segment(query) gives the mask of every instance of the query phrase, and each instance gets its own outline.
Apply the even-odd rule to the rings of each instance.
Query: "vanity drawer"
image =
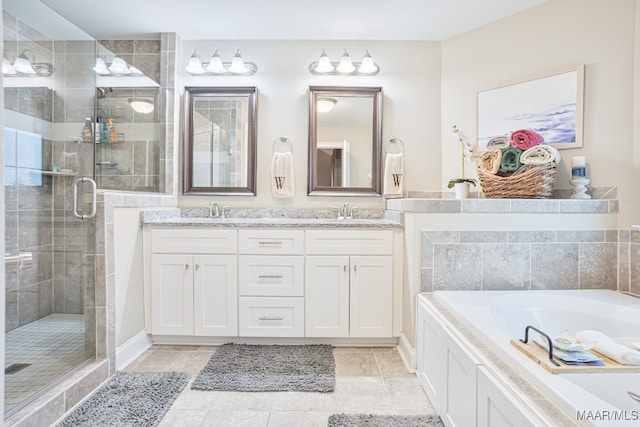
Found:
[[[243,254],[259,254],[286,255],[284,254],[302,255],[304,246],[304,231],[300,230],[239,230],[239,252]]]
[[[393,230],[307,230],[305,238],[306,254],[339,255],[391,255],[393,250]]]
[[[216,229],[194,228],[155,228],[151,230],[151,249],[153,253],[178,253],[201,254],[232,254],[237,252],[237,231],[234,229]]]
[[[279,256],[239,255],[239,294],[245,296],[304,296],[304,256]]]
[[[304,337],[304,299],[300,297],[239,297],[239,335],[247,337]]]

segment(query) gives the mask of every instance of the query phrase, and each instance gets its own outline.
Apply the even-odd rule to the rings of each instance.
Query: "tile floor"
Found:
[[[86,360],[84,341],[84,316],[80,314],[64,314],[56,313],[7,332],[5,338],[5,369],[14,364],[30,364],[26,368],[14,373],[5,375],[5,413],[11,410]]]
[[[434,413],[433,408],[419,384],[416,376],[407,372],[395,348],[357,348],[335,347],[334,354],[336,365],[336,391],[331,393],[289,392],[232,392],[191,390],[189,382],[162,421],[160,427],[198,426],[303,427],[319,426],[326,427],[328,418],[331,414],[341,412],[412,415]],[[215,351],[217,347],[201,346],[153,346],[124,370],[131,371],[179,371],[189,373],[194,378],[205,365]]]

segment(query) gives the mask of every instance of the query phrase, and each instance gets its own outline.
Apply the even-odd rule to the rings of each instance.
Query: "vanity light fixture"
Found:
[[[101,57],[97,57],[96,60],[95,65],[93,69],[97,74],[102,75],[106,75],[110,74],[110,72],[105,62]]]
[[[132,109],[136,112],[143,114],[148,114],[154,111],[154,104],[152,99],[148,98],[130,98],[129,103]]]
[[[379,67],[374,61],[368,49],[363,57],[361,62],[352,62],[351,58],[346,48],[339,62],[331,62],[324,49],[318,61],[311,63],[308,70],[315,75],[328,75],[351,76],[373,76],[379,74]]]
[[[35,63],[35,57],[30,50],[24,50],[23,53],[18,56],[12,64],[10,62],[5,56],[3,57],[2,68],[3,75],[17,77],[47,77],[53,75],[53,66],[49,63]],[[33,61],[27,57],[27,51],[34,57]]]
[[[116,56],[113,58],[112,62],[109,66],[102,57],[98,56],[96,59],[93,69],[95,73],[101,76],[106,76],[111,75],[120,77],[127,76],[143,76],[144,74],[141,70],[127,63],[123,58]]]
[[[114,57],[114,58],[111,64],[108,68],[109,72],[112,74],[119,75],[123,75],[130,74],[130,70],[125,60],[119,57]]]
[[[317,101],[317,112],[322,113],[331,111],[337,103],[337,100],[334,98],[325,97],[327,98],[318,98]]]
[[[205,68],[196,49],[194,51],[185,70],[193,76],[203,75],[212,76],[249,76],[257,73],[257,65],[252,62],[245,62],[238,48],[231,62],[223,62],[220,52],[217,48]]]

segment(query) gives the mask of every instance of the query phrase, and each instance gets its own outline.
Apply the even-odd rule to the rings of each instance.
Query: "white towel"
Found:
[[[584,330],[586,331],[581,331],[576,334],[576,340],[580,343],[590,344],[594,350],[616,361],[621,364],[630,365],[640,365],[640,352],[618,343],[606,335],[600,332],[592,330]]]
[[[290,198],[294,197],[293,164],[292,152],[274,152],[272,163],[272,192],[274,197],[279,198]]]
[[[549,145],[541,144],[530,148],[526,150],[521,154],[520,161],[523,164],[537,165],[541,165],[553,162],[560,163],[561,157],[557,149]]]
[[[403,153],[386,153],[383,186],[383,195],[387,197],[402,197],[404,192],[404,170]]]

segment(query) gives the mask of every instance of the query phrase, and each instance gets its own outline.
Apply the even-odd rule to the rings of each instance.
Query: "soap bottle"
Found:
[[[101,143],[105,143],[108,142],[109,134],[108,126],[107,122],[103,122],[102,124],[100,136],[100,141]]]
[[[86,116],[84,127],[82,133],[83,142],[93,142],[93,136],[92,123],[91,118],[87,117]]]
[[[117,143],[118,141],[117,131],[114,125],[113,124],[113,120],[109,118],[108,122],[109,134],[109,138],[111,143]]]

